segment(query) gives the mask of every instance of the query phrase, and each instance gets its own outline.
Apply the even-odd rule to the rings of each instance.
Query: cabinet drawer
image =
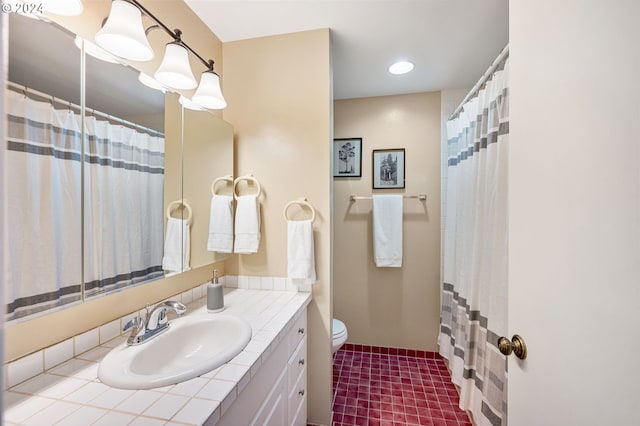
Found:
[[[296,350],[293,355],[289,358],[288,365],[288,388],[292,389],[294,385],[299,381],[300,375],[306,372],[307,364],[307,339],[308,338],[304,337],[298,346]]]
[[[297,347],[300,341],[306,336],[307,332],[307,321],[306,310],[295,322],[292,327],[288,334],[289,353],[292,353]]]
[[[306,412],[307,390],[307,374],[301,374],[296,383],[289,389],[288,406],[288,417],[290,426],[294,424],[293,420],[296,418],[301,425],[306,425]]]

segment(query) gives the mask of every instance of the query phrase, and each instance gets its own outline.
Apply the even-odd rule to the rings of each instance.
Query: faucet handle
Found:
[[[142,325],[143,321],[141,317],[137,316],[138,317],[133,318],[126,323],[122,331],[126,331],[134,327],[138,328]]]

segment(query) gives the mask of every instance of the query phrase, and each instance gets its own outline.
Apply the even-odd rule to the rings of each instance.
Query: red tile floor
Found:
[[[334,397],[333,402],[333,426],[361,425],[374,426],[422,425],[437,426],[472,426],[466,413],[458,407],[459,401],[457,391],[452,383],[444,362],[437,353],[401,349],[345,344],[335,355],[333,370]]]

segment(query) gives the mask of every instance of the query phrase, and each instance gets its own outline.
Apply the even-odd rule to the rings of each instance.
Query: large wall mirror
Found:
[[[9,23],[8,142],[10,278],[7,300],[8,320],[24,318],[111,292],[224,259],[206,250],[211,182],[218,176],[233,175],[233,128],[210,112],[184,110],[175,93],[164,93],[141,84],[136,69],[118,62],[112,63],[82,53],[83,42],[57,24],[10,13]],[[166,244],[168,216],[182,218],[184,204],[189,204],[191,220],[183,232],[189,232],[188,246],[179,248],[178,259],[188,259],[177,267],[164,268],[169,249]],[[167,210],[176,201],[179,208]]]

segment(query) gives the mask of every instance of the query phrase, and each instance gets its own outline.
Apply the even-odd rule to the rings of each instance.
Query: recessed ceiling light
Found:
[[[414,65],[412,62],[406,61],[398,61],[393,64],[388,68],[389,72],[396,75],[405,74],[409,72],[414,69]]]

